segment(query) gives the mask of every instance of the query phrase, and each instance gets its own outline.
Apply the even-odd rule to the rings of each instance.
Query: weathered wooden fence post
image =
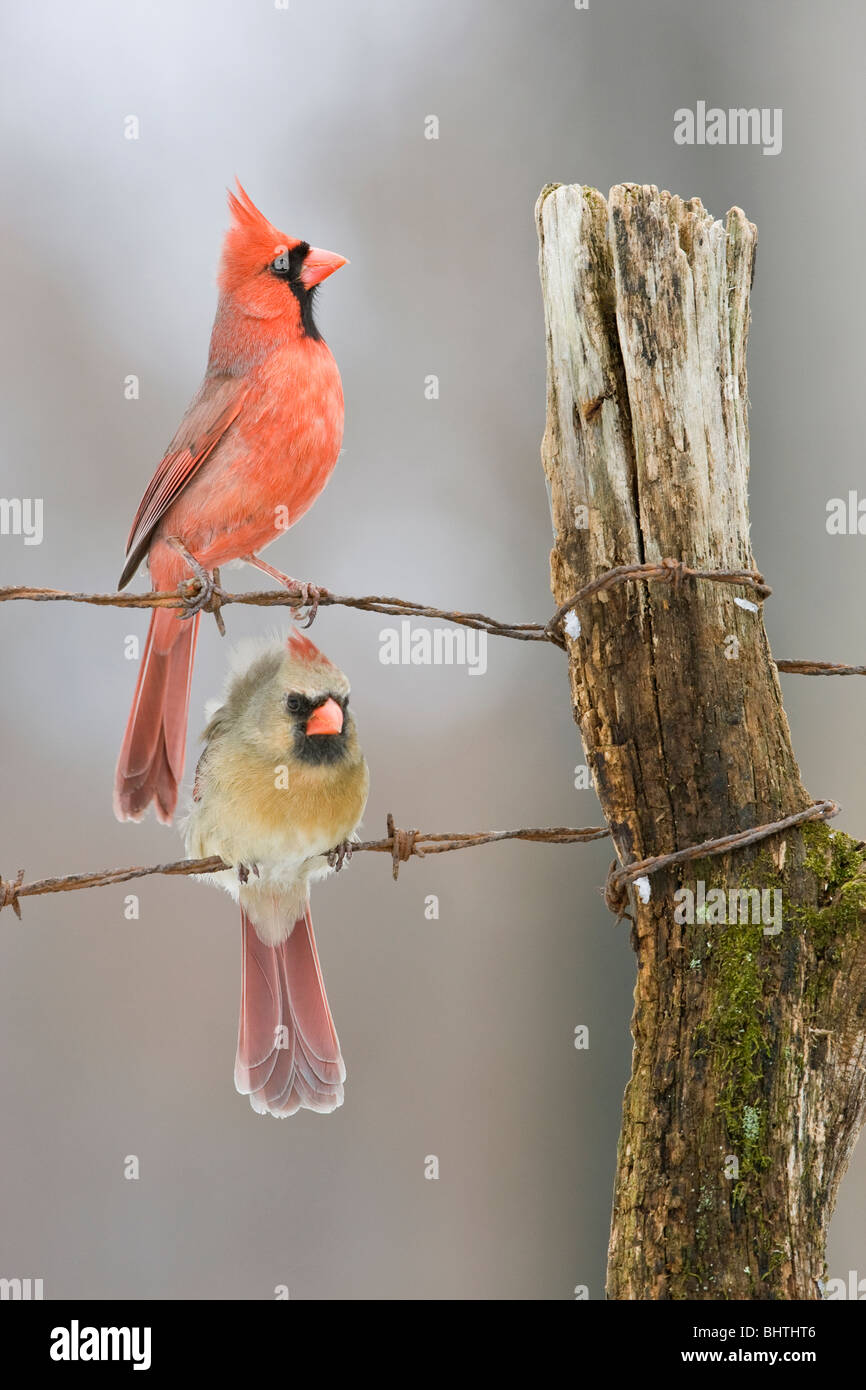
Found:
[[[743,850],[653,874],[649,902],[633,904],[636,963],[633,1070],[624,1101],[609,1256],[607,1297],[618,1299],[819,1299],[828,1219],[866,1106],[866,861],[859,845],[818,822]],[[548,412],[542,456],[551,491],[555,543],[551,558],[552,589],[558,605],[608,568],[672,557],[703,569],[755,568],[749,537],[746,349],[757,232],[738,208],[717,222],[701,206],[646,186],[622,185],[604,196],[583,186],[548,186],[536,206],[548,353]],[[580,610],[581,633],[567,638],[572,703],[598,793],[623,863],[792,815],[812,801],[801,782],[761,612],[737,603],[755,596],[742,586],[685,580],[678,587],[635,581],[592,598]],[[694,894],[691,923],[687,899],[673,895],[684,887]]]

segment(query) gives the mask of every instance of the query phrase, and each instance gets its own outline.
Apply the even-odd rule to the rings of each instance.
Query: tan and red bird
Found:
[[[192,808],[184,831],[189,858],[218,855],[233,868],[202,878],[225,888],[241,905],[243,968],[235,1083],[257,1111],[283,1117],[304,1108],[327,1113],[342,1104],[345,1068],[324,988],[310,916],[309,886],[341,866],[366,806],[369,776],[349,704],[349,682],[303,634],[295,632],[287,641],[267,644],[233,672],[223,703],[212,713],[204,737],[207,744],[197,766]]]
[[[232,221],[224,241],[218,280],[220,293],[205,376],[141,501],[127,544],[128,557],[119,584],[123,589],[147,556],[154,591],[172,590],[195,574],[203,584],[186,614],[172,608],[153,611],[131,711],[116,768],[114,806],[118,819],[140,820],[151,801],[161,822],[172,821],[184,766],[190,682],[201,608],[208,597],[212,570],[232,560],[245,559],[308,599],[311,589],[271,568],[257,554],[308,510],[328,482],[342,445],[344,410],[339,370],[314,321],[313,300],[319,283],[345,263],[346,258],[285,236],[261,214],[238,183],[236,195],[228,194]]]

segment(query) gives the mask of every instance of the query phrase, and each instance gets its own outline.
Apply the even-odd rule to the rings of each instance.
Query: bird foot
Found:
[[[237,872],[239,883],[243,885],[247,883],[251,872],[256,878],[260,877],[260,870],[257,864],[246,865],[242,863],[237,866]]]
[[[284,574],[268,564],[255,555],[251,554],[243,557],[244,560],[267,574],[299,600],[296,606],[296,612],[300,614],[302,610],[307,610],[304,621],[299,621],[299,626],[309,629],[316,616],[319,604],[328,591],[308,581],[298,580]]]
[[[328,852],[327,858],[329,866],[337,872],[342,868],[343,864],[351,859],[354,847],[353,842],[346,840],[337,845]]]
[[[177,592],[184,605],[184,612],[180,614],[180,620],[184,621],[202,612],[213,612],[220,633],[225,636],[225,628],[220,609],[220,602],[226,596],[219,583],[219,570],[215,569],[211,575],[177,538],[168,538],[168,543],[181,554],[193,573],[193,577],[181,581],[177,587]]]
[[[299,594],[300,600],[297,610],[299,617],[295,619],[299,626],[308,629],[315,619],[322,596],[326,591],[308,581],[301,581],[289,580],[287,586],[290,591]],[[300,621],[300,614],[304,614],[304,620]]]

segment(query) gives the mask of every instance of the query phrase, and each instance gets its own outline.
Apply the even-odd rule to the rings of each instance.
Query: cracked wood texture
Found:
[[[637,967],[632,1075],[625,1094],[609,1252],[607,1296],[613,1299],[820,1299],[828,1218],[864,1114],[866,983],[863,851],[846,836],[819,825],[772,838],[757,847],[653,875],[650,902],[631,906]],[[716,222],[702,206],[648,186],[616,185],[607,199],[589,187],[551,185],[536,205],[548,359],[547,425],[542,448],[554,529],[550,582],[557,606],[603,570],[672,556],[700,568],[756,568],[749,536],[746,350],[757,233],[739,208]],[[580,636],[567,639],[572,703],[594,780],[621,862],[678,849],[797,812],[813,800],[802,785],[761,612],[743,610],[734,600],[755,598],[745,587],[684,581],[680,588],[634,581],[583,605]],[[674,892],[701,881],[710,889],[764,889],[770,911],[781,893],[781,929],[755,920],[754,895],[716,921],[676,922]]]

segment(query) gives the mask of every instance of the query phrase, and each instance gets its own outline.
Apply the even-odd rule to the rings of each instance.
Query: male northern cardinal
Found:
[[[327,484],[341,447],[344,411],[339,370],[312,317],[316,286],[346,262],[343,256],[314,248],[279,231],[257,210],[238,182],[238,196],[228,193],[232,224],[225,237],[219,274],[220,291],[206,374],[141,501],[127,544],[128,559],[118,585],[123,589],[147,555],[154,590],[170,590],[195,573],[201,589],[182,615],[173,609],[153,610],[132,707],[116,769],[114,807],[118,819],[140,820],[152,799],[159,820],[171,823],[184,766],[189,689],[200,613],[214,591],[209,571],[233,559],[244,559],[299,593],[306,603],[315,590],[274,570],[255,554],[307,511]]]
[[[270,643],[232,676],[223,703],[212,715],[204,736],[207,744],[198,763],[192,805],[184,836],[190,858],[218,855],[233,868],[208,876],[240,902],[243,968],[235,1085],[258,1112],[287,1117],[302,1107],[327,1113],[342,1104],[345,1069],[323,984],[310,916],[309,885],[340,868],[365,808],[370,777],[349,707],[349,682],[303,634],[295,631],[286,643]]]

